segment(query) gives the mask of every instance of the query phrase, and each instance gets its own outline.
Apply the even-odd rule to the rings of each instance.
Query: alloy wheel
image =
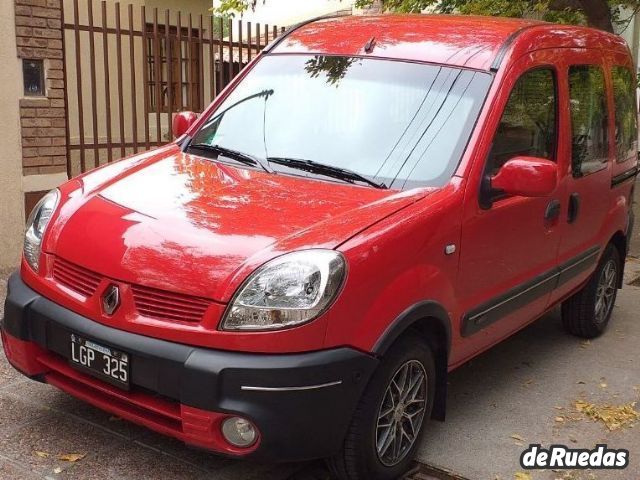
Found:
[[[376,448],[378,457],[382,464],[388,467],[392,467],[398,464],[404,459],[415,443],[421,430],[427,403],[427,375],[423,364],[416,360],[410,360],[405,363],[397,370],[387,388],[378,415],[376,430]]]
[[[617,285],[617,268],[614,260],[609,260],[605,265],[601,273],[596,292],[595,313],[595,317],[596,323],[600,325],[606,321],[613,307],[615,301]]]

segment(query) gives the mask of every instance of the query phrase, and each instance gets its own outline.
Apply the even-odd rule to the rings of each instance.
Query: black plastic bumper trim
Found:
[[[230,352],[189,346],[130,333],[97,323],[50,301],[27,286],[17,273],[9,279],[2,329],[8,334],[21,340],[33,342],[62,357],[68,358],[70,332],[128,353],[131,358],[131,388],[160,395],[192,407],[210,411],[238,414],[252,419],[261,431],[261,446],[249,457],[260,460],[277,461],[292,461],[318,458],[335,455],[343,439],[363,390],[379,362],[375,357],[349,348],[342,348],[306,353],[280,354],[261,354]],[[265,386],[282,389],[293,386],[320,385],[339,381],[330,388],[280,391],[276,394],[264,391],[245,390],[243,386]]]

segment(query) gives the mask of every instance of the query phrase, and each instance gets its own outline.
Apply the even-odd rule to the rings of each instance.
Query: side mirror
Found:
[[[185,134],[198,118],[197,114],[193,112],[178,112],[174,117],[172,123],[172,132],[175,138],[178,138]]]
[[[558,179],[558,171],[557,164],[549,160],[532,157],[528,157],[523,156],[513,158],[505,163],[495,176],[491,178],[491,186],[492,190],[502,192],[508,195],[527,197],[544,197],[552,194],[557,187]]]

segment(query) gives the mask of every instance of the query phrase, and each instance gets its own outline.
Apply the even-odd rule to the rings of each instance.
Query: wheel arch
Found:
[[[613,245],[617,250],[619,254],[621,272],[624,272],[625,260],[628,250],[629,239],[622,231],[618,230],[609,241],[609,244]],[[623,274],[620,274],[618,281],[618,288],[623,288]]]
[[[445,421],[449,354],[451,347],[451,324],[449,316],[445,308],[436,301],[423,301],[408,308],[392,322],[374,346],[372,353],[378,356],[383,356],[396,341],[406,334],[411,333],[416,334],[427,342],[433,351],[436,364],[436,389],[432,419]]]

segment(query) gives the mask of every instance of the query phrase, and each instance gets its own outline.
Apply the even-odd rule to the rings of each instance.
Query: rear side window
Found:
[[[570,66],[569,73],[570,103],[572,130],[572,170],[575,177],[583,176],[600,170],[605,167],[608,160],[608,117],[605,82],[603,70],[599,66]]]
[[[612,69],[613,88],[615,104],[615,132],[617,159],[618,162],[623,162],[632,157],[637,157],[638,138],[636,104],[636,86],[634,76],[628,68],[617,66]]]
[[[529,156],[548,159],[553,159],[555,154],[556,132],[556,85],[554,71],[545,67],[527,72],[520,77],[512,91],[497,130],[489,160],[487,173],[494,176],[502,166],[509,160],[517,156]]]

